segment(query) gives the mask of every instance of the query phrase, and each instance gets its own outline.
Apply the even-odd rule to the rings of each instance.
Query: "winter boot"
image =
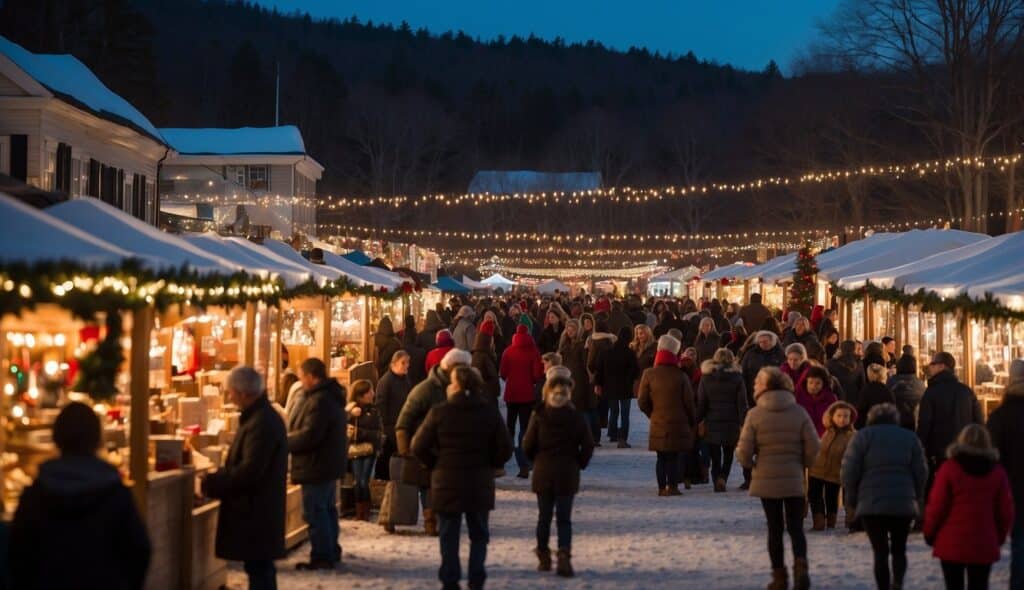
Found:
[[[438,536],[438,529],[436,517],[432,509],[423,509],[424,521],[424,531],[427,536]]]
[[[787,570],[784,568],[772,569],[772,579],[766,588],[766,590],[788,590],[788,579]]]
[[[541,572],[548,572],[552,570],[552,562],[550,548],[538,548],[535,549],[535,553],[539,561],[537,570]]]
[[[383,523],[382,526],[386,533],[391,534],[395,534],[396,530],[395,525],[390,523]]]
[[[668,487],[663,487],[658,489],[658,495],[659,497],[663,497],[668,495]]]
[[[811,586],[809,575],[809,566],[806,558],[795,558],[793,566],[793,590],[809,590]]]
[[[714,492],[719,493],[726,492],[726,481],[722,478],[716,478],[714,482]]]
[[[518,472],[516,477],[522,479],[529,479],[530,475],[529,476],[530,472],[529,469],[524,467],[525,468],[520,468],[519,472]]]
[[[665,496],[681,496],[682,492],[679,489],[677,484],[670,484],[666,489]]]
[[[838,515],[834,514],[827,515],[826,525],[828,529],[832,529],[836,528],[837,522],[837,516]]]
[[[571,555],[569,550],[559,549],[557,553],[557,560],[556,575],[563,577],[574,577],[574,572],[571,562]]]
[[[631,448],[631,446],[627,441],[625,437],[620,436],[618,439],[617,443],[617,447],[621,449],[624,448]]]
[[[821,531],[825,530],[826,526],[826,518],[824,514],[818,513],[814,513],[812,516],[813,523],[812,528],[813,531]]]
[[[686,490],[690,490],[692,488],[692,484],[690,478],[685,478],[683,484],[684,482],[684,487]],[[676,488],[678,492],[678,488],[676,487]]]

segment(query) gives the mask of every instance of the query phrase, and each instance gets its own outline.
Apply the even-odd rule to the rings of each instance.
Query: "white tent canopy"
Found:
[[[540,283],[537,287],[537,291],[542,294],[553,294],[557,291],[565,293],[569,291],[569,287],[557,279],[551,279]]]
[[[149,225],[95,198],[83,198],[60,203],[46,209],[46,213],[83,231],[98,236],[103,236],[106,241],[147,260],[166,260],[169,268],[187,265],[190,269],[205,274],[232,274],[244,269],[239,265],[213,254],[209,254],[184,240]],[[37,236],[37,240],[44,236]]]
[[[699,268],[692,266],[688,266],[669,271],[655,276],[648,280],[649,283],[662,282],[685,282],[700,274]]]
[[[340,270],[326,265],[314,264],[305,259],[302,255],[288,244],[277,240],[269,239],[264,239],[263,246],[275,254],[291,262],[304,268],[315,277],[318,283],[323,284],[329,281],[337,280],[342,274]]]
[[[862,251],[875,247],[879,243],[896,238],[900,234],[886,233],[876,233],[863,239],[855,241],[820,254],[815,258],[820,270],[825,273],[830,269],[858,260]],[[796,253],[792,253],[791,258],[768,270],[761,273],[761,278],[766,282],[775,282],[791,280],[793,274],[796,270]]]
[[[753,266],[749,263],[743,262],[736,262],[731,264],[720,266],[701,276],[702,281],[713,281],[725,278],[734,278],[739,273]]]
[[[375,267],[359,265],[337,254],[324,250],[324,260],[327,265],[339,270],[357,285],[371,284],[378,287],[382,286],[392,290],[400,287],[401,281],[388,275],[393,274]]]
[[[108,243],[82,230],[5,195],[0,194],[0,264],[33,264],[47,262],[72,262],[88,267],[120,266],[126,259],[143,257]],[[146,266],[158,268],[171,265],[166,260],[152,258],[141,260]]]
[[[241,266],[249,273],[274,276],[280,277],[289,288],[302,284],[308,280],[309,274],[299,268],[289,265],[276,263],[268,258],[262,258],[250,251],[224,239],[216,233],[209,232],[202,234],[187,234],[180,237],[186,241],[208,253],[227,259]]]
[[[932,229],[920,230],[914,229],[898,235],[895,239],[881,241],[868,248],[863,248],[853,260],[849,257],[841,261],[834,260],[819,272],[819,277],[824,280],[834,281],[853,275],[871,272],[892,267],[896,265],[915,262],[932,255],[954,250],[961,247],[986,240],[990,237],[983,234],[954,230]]]
[[[473,280],[466,276],[463,276],[461,283],[474,290],[490,290],[495,287],[488,284],[481,282]]]
[[[303,283],[309,280],[313,277],[311,269],[288,258],[280,256],[269,249],[254,243],[245,238],[239,237],[224,237],[223,240],[234,248],[242,250],[248,255],[258,260],[262,261],[262,266],[267,267],[291,269],[294,272],[300,273],[303,278]]]
[[[495,273],[481,281],[481,283],[497,288],[508,289],[514,287],[517,283],[505,277],[498,273]]]
[[[1021,261],[1024,257],[1024,232],[1016,232],[987,240],[970,249],[964,248],[944,253],[938,257],[946,258],[941,265],[935,256],[921,262],[928,267],[924,270],[917,269],[894,278],[892,286],[912,294],[921,289],[935,292],[944,297],[956,296],[967,292],[970,287],[983,287],[987,284],[1012,284],[1015,279],[1023,278]]]

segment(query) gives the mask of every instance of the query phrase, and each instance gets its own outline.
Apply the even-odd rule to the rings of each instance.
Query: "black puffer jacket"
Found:
[[[339,478],[346,472],[347,454],[346,418],[344,410],[345,400],[345,389],[332,378],[321,382],[308,391],[303,402],[289,426],[288,451],[292,454],[291,479],[293,483],[304,484],[325,483]]]
[[[389,370],[382,376],[377,385],[375,396],[375,403],[379,411],[385,435],[393,440],[398,417],[409,394],[412,386],[408,375],[398,376]]]
[[[993,444],[1000,451],[1000,460],[1009,477],[1017,514],[1024,514],[1024,446],[1020,442],[1021,425],[1024,425],[1024,381],[1007,385],[1002,404],[990,413],[987,426],[992,436]]]
[[[932,459],[945,457],[946,450],[963,428],[969,424],[981,424],[983,420],[980,405],[972,390],[960,382],[951,371],[944,371],[928,379],[928,387],[923,396],[919,408],[917,433],[921,440],[926,456]]]
[[[427,310],[424,327],[417,335],[416,342],[417,346],[427,352],[436,347],[435,338],[438,331],[444,328],[444,326],[436,311],[432,310]]]
[[[265,397],[241,413],[239,427],[231,446],[224,466],[205,479],[206,491],[210,496],[221,500],[217,527],[216,553],[220,558],[240,561],[284,558],[285,510],[287,466],[288,459],[287,436],[283,422]]]
[[[738,367],[721,365],[711,361],[705,361],[702,365],[702,377],[698,386],[697,399],[698,421],[704,421],[706,429],[705,441],[710,444],[734,446],[738,443],[740,431],[744,422],[748,408],[747,393],[742,375]]]
[[[388,370],[391,359],[395,352],[402,349],[402,343],[397,339],[391,320],[386,316],[380,321],[377,333],[374,334],[374,344],[377,357],[375,362],[375,366],[378,376],[382,375]]]
[[[827,361],[826,367],[832,376],[839,381],[843,394],[840,399],[856,407],[860,404],[860,393],[863,389],[866,382],[865,375],[859,360],[854,358],[848,359],[833,358]]]
[[[431,410],[412,441],[411,450],[419,460],[431,470],[430,503],[434,511],[446,513],[481,512],[493,510],[495,495],[494,471],[504,465],[512,455],[512,443],[499,410],[485,401],[477,394],[458,394]]]
[[[636,355],[629,347],[627,339],[620,338],[610,349],[605,350],[598,355],[596,362],[596,372],[594,376],[594,384],[602,387],[602,396],[608,400],[632,399],[634,383],[640,376]]]
[[[121,590],[134,590],[142,588],[150,558],[150,542],[130,492],[121,482],[118,472],[108,464],[92,456],[66,456],[42,464],[38,478],[21,496],[11,527],[9,560],[12,588],[31,590],[45,590],[61,588],[107,588]]]
[[[584,347],[584,342],[580,340],[571,340],[567,338],[562,338],[558,351],[562,358],[562,364],[570,370],[573,382],[572,402],[579,411],[588,411],[596,407],[596,401],[592,395],[587,367],[587,351]]]
[[[561,496],[575,495],[579,491],[580,470],[586,468],[593,454],[594,444],[591,432],[582,415],[569,404],[559,407],[540,403],[532,415],[522,443],[523,451],[533,464],[532,479],[532,489],[534,493]]]
[[[753,408],[754,404],[753,394],[754,388],[754,381],[761,368],[770,366],[779,367],[786,359],[781,347],[777,342],[774,347],[766,351],[756,344],[747,350],[742,359],[741,366],[748,399],[748,406]]]
[[[885,403],[891,403],[895,404],[896,400],[892,392],[885,384],[877,382],[868,382],[860,393],[859,398],[860,402],[856,407],[858,416],[855,427],[859,430],[866,426],[868,414],[873,407]],[[904,418],[901,411],[901,420]]]

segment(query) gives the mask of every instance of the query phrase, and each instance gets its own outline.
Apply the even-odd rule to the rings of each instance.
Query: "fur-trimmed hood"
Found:
[[[975,476],[983,476],[989,473],[999,462],[999,451],[995,448],[984,449],[955,442],[947,448],[947,457],[955,461],[969,474]]]
[[[600,332],[594,331],[590,336],[591,341],[603,340],[608,339],[614,344],[617,340],[616,335],[610,333],[604,332]]]
[[[709,375],[717,371],[728,372],[742,374],[740,367],[734,363],[728,364],[716,363],[712,358],[701,362],[701,372],[705,375]]]
[[[827,409],[822,417],[822,423],[825,428],[828,429],[832,428],[832,418],[836,411],[840,409],[848,409],[851,413],[851,420],[846,429],[853,430],[858,417],[858,413],[855,407],[851,403],[840,400],[831,404]]]

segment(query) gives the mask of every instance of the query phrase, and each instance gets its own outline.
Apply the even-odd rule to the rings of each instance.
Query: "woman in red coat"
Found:
[[[1000,547],[1005,542],[1014,518],[1014,508],[1007,474],[999,462],[998,451],[992,447],[990,435],[984,426],[972,424],[965,427],[948,451],[948,458],[938,470],[926,507],[923,532],[927,543],[933,547],[933,555],[941,560],[947,589],[963,589],[965,573],[969,590],[988,588],[988,581],[991,565],[1000,559]]]
[[[504,399],[507,407],[506,423],[510,434],[517,441],[515,454],[519,471],[517,478],[529,478],[530,463],[522,450],[522,441],[533,407],[536,402],[534,385],[543,379],[543,365],[540,353],[526,326],[519,324],[510,344],[504,351],[501,359],[499,372],[505,383]],[[517,438],[515,425],[518,421],[519,431]]]

